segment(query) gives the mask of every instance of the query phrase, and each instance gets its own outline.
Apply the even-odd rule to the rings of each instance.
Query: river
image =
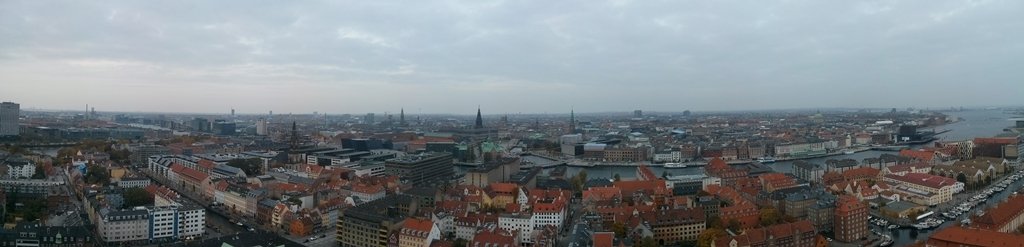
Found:
[[[958,140],[971,139],[975,137],[989,137],[1004,133],[1003,129],[1015,124],[1010,120],[1015,116],[1005,113],[1001,110],[971,110],[959,112],[950,112],[945,114],[963,119],[961,121],[937,127],[938,130],[947,129],[951,130],[938,136],[941,140]],[[572,176],[583,170],[587,171],[588,178],[612,178],[615,174],[619,174],[621,178],[634,178],[636,174],[636,167],[568,167],[566,176]],[[859,162],[867,158],[876,158],[885,153],[895,153],[882,151],[866,151],[853,154],[832,156],[804,160],[813,163],[824,164],[827,159],[853,159]],[[666,171],[672,175],[687,175],[703,173],[703,168],[699,167],[666,169],[661,167],[650,167],[658,176]],[[767,164],[776,171],[784,173],[791,173],[794,161],[786,161]]]

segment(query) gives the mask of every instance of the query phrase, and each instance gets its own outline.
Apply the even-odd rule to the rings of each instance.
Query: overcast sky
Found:
[[[412,113],[473,113],[479,104],[486,113],[567,112],[571,106],[579,112],[620,111],[745,110],[832,107],[934,107],[1024,104],[1024,1],[606,1],[302,1],[22,1],[0,0],[0,101],[18,101],[24,108],[83,109],[87,103],[101,111],[227,112],[233,107],[243,113],[307,113],[315,111],[333,113],[397,112],[401,107]]]

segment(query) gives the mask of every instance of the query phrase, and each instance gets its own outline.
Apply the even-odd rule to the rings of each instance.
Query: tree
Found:
[[[132,208],[138,206],[143,206],[152,204],[154,200],[154,196],[144,189],[142,188],[128,188],[122,194],[124,198],[124,203],[122,208]]]
[[[625,237],[626,233],[626,228],[623,222],[614,222],[611,228],[615,234],[617,238],[621,238]]]
[[[725,227],[720,217],[718,216],[712,216],[707,219],[707,224],[708,228],[711,228],[724,229]]]
[[[639,247],[658,247],[659,245],[655,239],[654,241],[654,238],[650,236],[649,236],[642,238],[638,246]]]
[[[776,224],[781,221],[781,217],[779,213],[775,208],[768,207],[760,210],[760,225],[764,226],[768,226]]]
[[[621,180],[621,176],[617,173],[615,174],[614,175],[614,181],[616,181],[616,182]]]
[[[454,246],[457,247],[464,247],[468,246],[468,241],[464,239],[459,238],[454,241]]]
[[[669,175],[670,174],[666,171],[663,171],[662,176],[662,178],[666,178],[667,180],[667,178]]]
[[[967,184],[967,178],[965,174],[961,173],[959,173],[956,178],[957,181],[963,183]]]
[[[698,241],[697,245],[701,247],[706,247],[711,246],[712,242],[718,238],[727,235],[724,231],[720,229],[709,228],[703,231],[698,237]]]
[[[92,165],[87,168],[87,173],[85,177],[86,183],[95,184],[106,185],[109,181],[109,171],[103,167],[98,165]]]
[[[738,220],[734,219],[730,219],[725,227],[729,230],[733,232],[738,232],[741,226],[740,222]]]
[[[41,164],[37,164],[36,166],[35,173],[30,177],[33,179],[44,179],[46,178],[44,166]]]
[[[579,177],[582,182],[585,183],[586,183],[587,179],[587,172],[585,170],[581,170],[577,173],[576,177]]]
[[[255,175],[262,174],[261,172],[262,160],[258,158],[250,158],[248,159],[235,159],[228,161],[227,165],[241,169],[249,176]]]

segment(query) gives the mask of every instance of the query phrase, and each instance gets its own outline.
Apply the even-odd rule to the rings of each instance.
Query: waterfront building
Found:
[[[929,247],[963,247],[967,246],[974,247],[1004,247],[1015,246],[1020,247],[1024,246],[1024,236],[1012,233],[1005,233],[987,230],[957,226],[952,226],[939,230],[925,241],[924,246]]]
[[[823,165],[800,160],[794,162],[793,168],[793,172],[796,177],[809,182],[820,184],[822,183],[822,177],[826,171]]]
[[[948,201],[952,199],[953,191],[958,190],[962,190],[964,184],[950,178],[920,173],[908,173],[903,176],[891,174],[884,176],[884,181],[893,185],[892,189],[902,193],[908,198],[916,203],[924,205],[936,205]]]
[[[1024,196],[1012,196],[993,208],[986,211],[983,215],[973,217],[972,226],[981,229],[989,230],[1007,233],[1017,233],[1019,228],[1024,222]]]

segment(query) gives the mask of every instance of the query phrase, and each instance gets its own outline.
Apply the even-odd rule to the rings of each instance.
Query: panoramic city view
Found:
[[[598,247],[709,246],[724,247],[897,246],[952,247],[1024,246],[1024,68],[1023,1],[652,1],[213,1],[42,1],[4,0],[0,8],[0,247],[126,246],[503,247]]]

